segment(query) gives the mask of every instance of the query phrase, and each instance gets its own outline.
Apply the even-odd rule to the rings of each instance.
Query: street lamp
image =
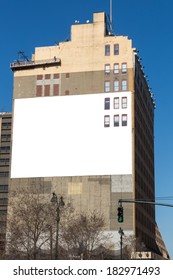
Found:
[[[51,202],[55,204],[56,202],[56,223],[57,221],[56,226],[56,236],[55,251],[55,259],[59,259],[58,240],[59,242],[59,231],[60,215],[60,210],[63,206],[64,208],[65,203],[64,203],[62,195],[59,199],[57,196],[55,192],[53,192],[52,195]]]
[[[119,231],[118,232],[120,235],[120,257],[122,261],[122,257],[123,253],[122,255],[123,243],[123,237],[124,233],[122,228],[120,227]]]

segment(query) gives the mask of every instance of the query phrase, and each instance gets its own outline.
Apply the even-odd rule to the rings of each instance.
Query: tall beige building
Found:
[[[115,36],[110,33],[107,25],[105,13],[94,13],[92,23],[78,24],[71,25],[71,40],[52,46],[36,48],[31,61],[17,61],[10,66],[14,73],[13,136],[11,174],[11,189],[18,187],[34,187],[50,196],[53,191],[71,201],[78,211],[96,210],[104,213],[106,220],[106,231],[113,233],[115,245],[119,240],[118,232],[120,225],[126,235],[133,234],[141,239],[149,251],[159,253],[155,240],[155,206],[128,203],[124,203],[124,221],[121,225],[117,221],[118,199],[155,200],[154,181],[154,114],[155,104],[144,74],[137,52],[132,46],[132,40],[125,36]]]
[[[3,253],[5,248],[6,232],[7,212],[8,198],[9,176],[10,168],[11,146],[11,132],[12,114],[10,113],[0,113],[0,258]]]

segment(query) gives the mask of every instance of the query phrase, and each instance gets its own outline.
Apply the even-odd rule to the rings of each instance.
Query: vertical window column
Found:
[[[58,96],[59,94],[60,89],[58,88],[60,88],[60,84],[58,83],[60,83],[59,78],[60,80],[60,76],[59,73],[55,73],[53,76],[53,94],[54,96]]]
[[[53,94],[54,96],[58,96],[59,94],[59,84],[54,84],[53,87]]]
[[[41,85],[37,85],[36,88],[36,95],[37,97],[41,97],[42,95],[42,86]]]
[[[45,85],[44,88],[44,95],[46,96],[50,96],[50,85]]]
[[[43,93],[42,85],[43,75],[37,75],[37,79],[36,90],[36,95],[37,97],[41,97]]]

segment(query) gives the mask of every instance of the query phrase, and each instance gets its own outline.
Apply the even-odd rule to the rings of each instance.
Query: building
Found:
[[[165,259],[170,259],[170,257],[165,244],[161,234],[158,226],[156,222],[156,242],[161,253],[162,258]]]
[[[5,248],[6,230],[7,212],[8,198],[9,175],[10,169],[11,146],[11,132],[12,114],[10,113],[0,113],[0,255],[1,255]]]
[[[124,221],[121,225],[117,221],[117,209],[119,199],[155,200],[154,171],[154,114],[155,104],[146,79],[136,49],[132,47],[132,40],[125,36],[114,36],[110,31],[105,12],[93,14],[93,23],[75,24],[71,26],[71,40],[52,46],[36,48],[31,60],[17,61],[11,64],[11,68],[14,73],[13,136],[11,174],[10,184],[12,190],[17,187],[38,188],[49,196],[54,191],[72,202],[78,211],[95,210],[102,212],[106,219],[106,231],[113,233],[115,243],[119,241],[118,232],[120,225],[126,235],[134,235],[141,240],[148,250],[157,254],[159,252],[155,239],[155,207],[152,205],[124,203]]]

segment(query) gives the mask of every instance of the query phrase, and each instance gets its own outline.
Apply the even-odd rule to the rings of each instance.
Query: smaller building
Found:
[[[131,259],[144,260],[170,260],[170,257],[168,251],[164,242],[158,226],[156,222],[155,226],[156,242],[156,243],[160,252],[159,254],[155,254],[154,252],[141,250],[141,251],[132,252],[131,257]]]
[[[161,253],[161,255],[163,258],[164,259],[170,259],[170,257],[165,244],[164,242],[158,226],[157,223],[155,227],[156,231],[156,242],[159,249]]]
[[[10,161],[11,155],[10,157],[11,149],[11,132],[12,114],[10,113],[0,113],[0,256],[5,249],[6,229],[7,215],[8,195],[9,178],[10,166]]]

